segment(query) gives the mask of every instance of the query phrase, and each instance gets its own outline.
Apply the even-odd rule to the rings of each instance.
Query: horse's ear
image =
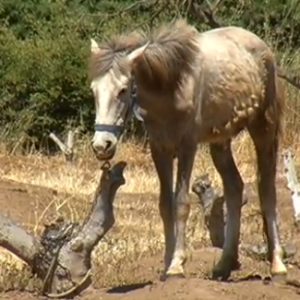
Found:
[[[143,55],[145,51],[149,44],[149,43],[148,41],[145,45],[134,50],[128,55],[128,58],[131,63],[137,62]]]
[[[90,40],[91,44],[91,52],[95,54],[99,53],[100,52],[100,48],[98,44],[95,40],[91,38]]]

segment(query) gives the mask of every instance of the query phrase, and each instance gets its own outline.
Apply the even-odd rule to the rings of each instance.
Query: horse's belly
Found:
[[[196,118],[196,123],[198,127],[198,140],[201,142],[220,142],[238,134],[242,130],[256,117],[262,106],[264,100],[261,94],[257,93],[251,93],[251,90],[247,91],[242,94],[228,93],[228,91],[216,90],[210,96],[204,100]]]

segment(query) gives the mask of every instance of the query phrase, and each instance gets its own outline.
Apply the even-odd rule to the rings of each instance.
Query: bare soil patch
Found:
[[[262,299],[283,300],[295,300],[300,298],[300,287],[285,285],[264,280],[268,275],[268,264],[245,255],[241,252],[241,270],[233,273],[231,281],[227,282],[217,282],[209,280],[210,271],[220,254],[220,250],[211,248],[207,237],[203,233],[203,239],[196,240],[194,230],[205,231],[198,208],[196,197],[192,196],[192,213],[189,224],[190,230],[188,241],[190,257],[186,267],[187,272],[186,279],[175,279],[165,282],[158,282],[159,273],[162,267],[162,242],[157,242],[157,247],[151,244],[155,240],[161,238],[156,235],[151,236],[147,231],[147,238],[151,247],[146,245],[144,252],[125,255],[115,264],[107,265],[109,260],[102,263],[96,263],[93,267],[93,287],[83,293],[78,299],[88,300],[109,299],[147,300],[158,299],[213,300],[217,299],[232,300],[258,300]],[[7,180],[0,180],[0,204],[1,210],[29,230],[38,232],[44,220],[58,211],[75,219],[81,219],[89,206],[88,196],[62,194],[53,189],[30,185]],[[116,200],[116,224],[109,234],[107,243],[112,247],[117,237],[136,239],[141,238],[146,234],[138,225],[148,219],[153,223],[159,222],[159,218],[157,198],[156,194],[131,194],[119,193]],[[262,242],[262,229],[255,186],[251,183],[248,187],[250,192],[249,202],[243,210],[241,241],[245,243],[255,243]],[[289,192],[284,186],[282,182],[278,181],[278,208],[282,241],[294,244],[300,250],[300,234],[293,225],[293,218],[292,205]],[[0,294],[0,299],[23,300],[32,300],[41,298],[31,293],[19,291],[9,291]],[[300,280],[299,259],[299,252],[289,263],[289,280]],[[58,207],[57,198],[61,200],[69,198],[68,204],[64,204]],[[115,259],[113,250],[106,250],[112,252],[105,253],[111,260]],[[118,221],[118,218],[131,220],[126,223]],[[101,257],[97,254],[99,262]]]

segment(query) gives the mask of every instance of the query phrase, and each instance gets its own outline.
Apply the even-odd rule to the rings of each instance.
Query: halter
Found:
[[[125,116],[124,121],[122,125],[96,123],[94,126],[95,131],[98,132],[109,132],[114,134],[119,138],[123,132],[126,124],[129,119],[131,112],[133,112],[133,113],[139,121],[142,121],[142,118],[138,114],[136,106],[136,97],[132,95],[134,90],[136,87],[134,80],[132,78],[131,87],[131,96],[129,102],[129,103]]]

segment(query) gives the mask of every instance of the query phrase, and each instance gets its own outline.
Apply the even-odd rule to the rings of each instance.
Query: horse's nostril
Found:
[[[110,141],[106,141],[105,151],[107,151],[111,148],[112,144],[112,142]]]

